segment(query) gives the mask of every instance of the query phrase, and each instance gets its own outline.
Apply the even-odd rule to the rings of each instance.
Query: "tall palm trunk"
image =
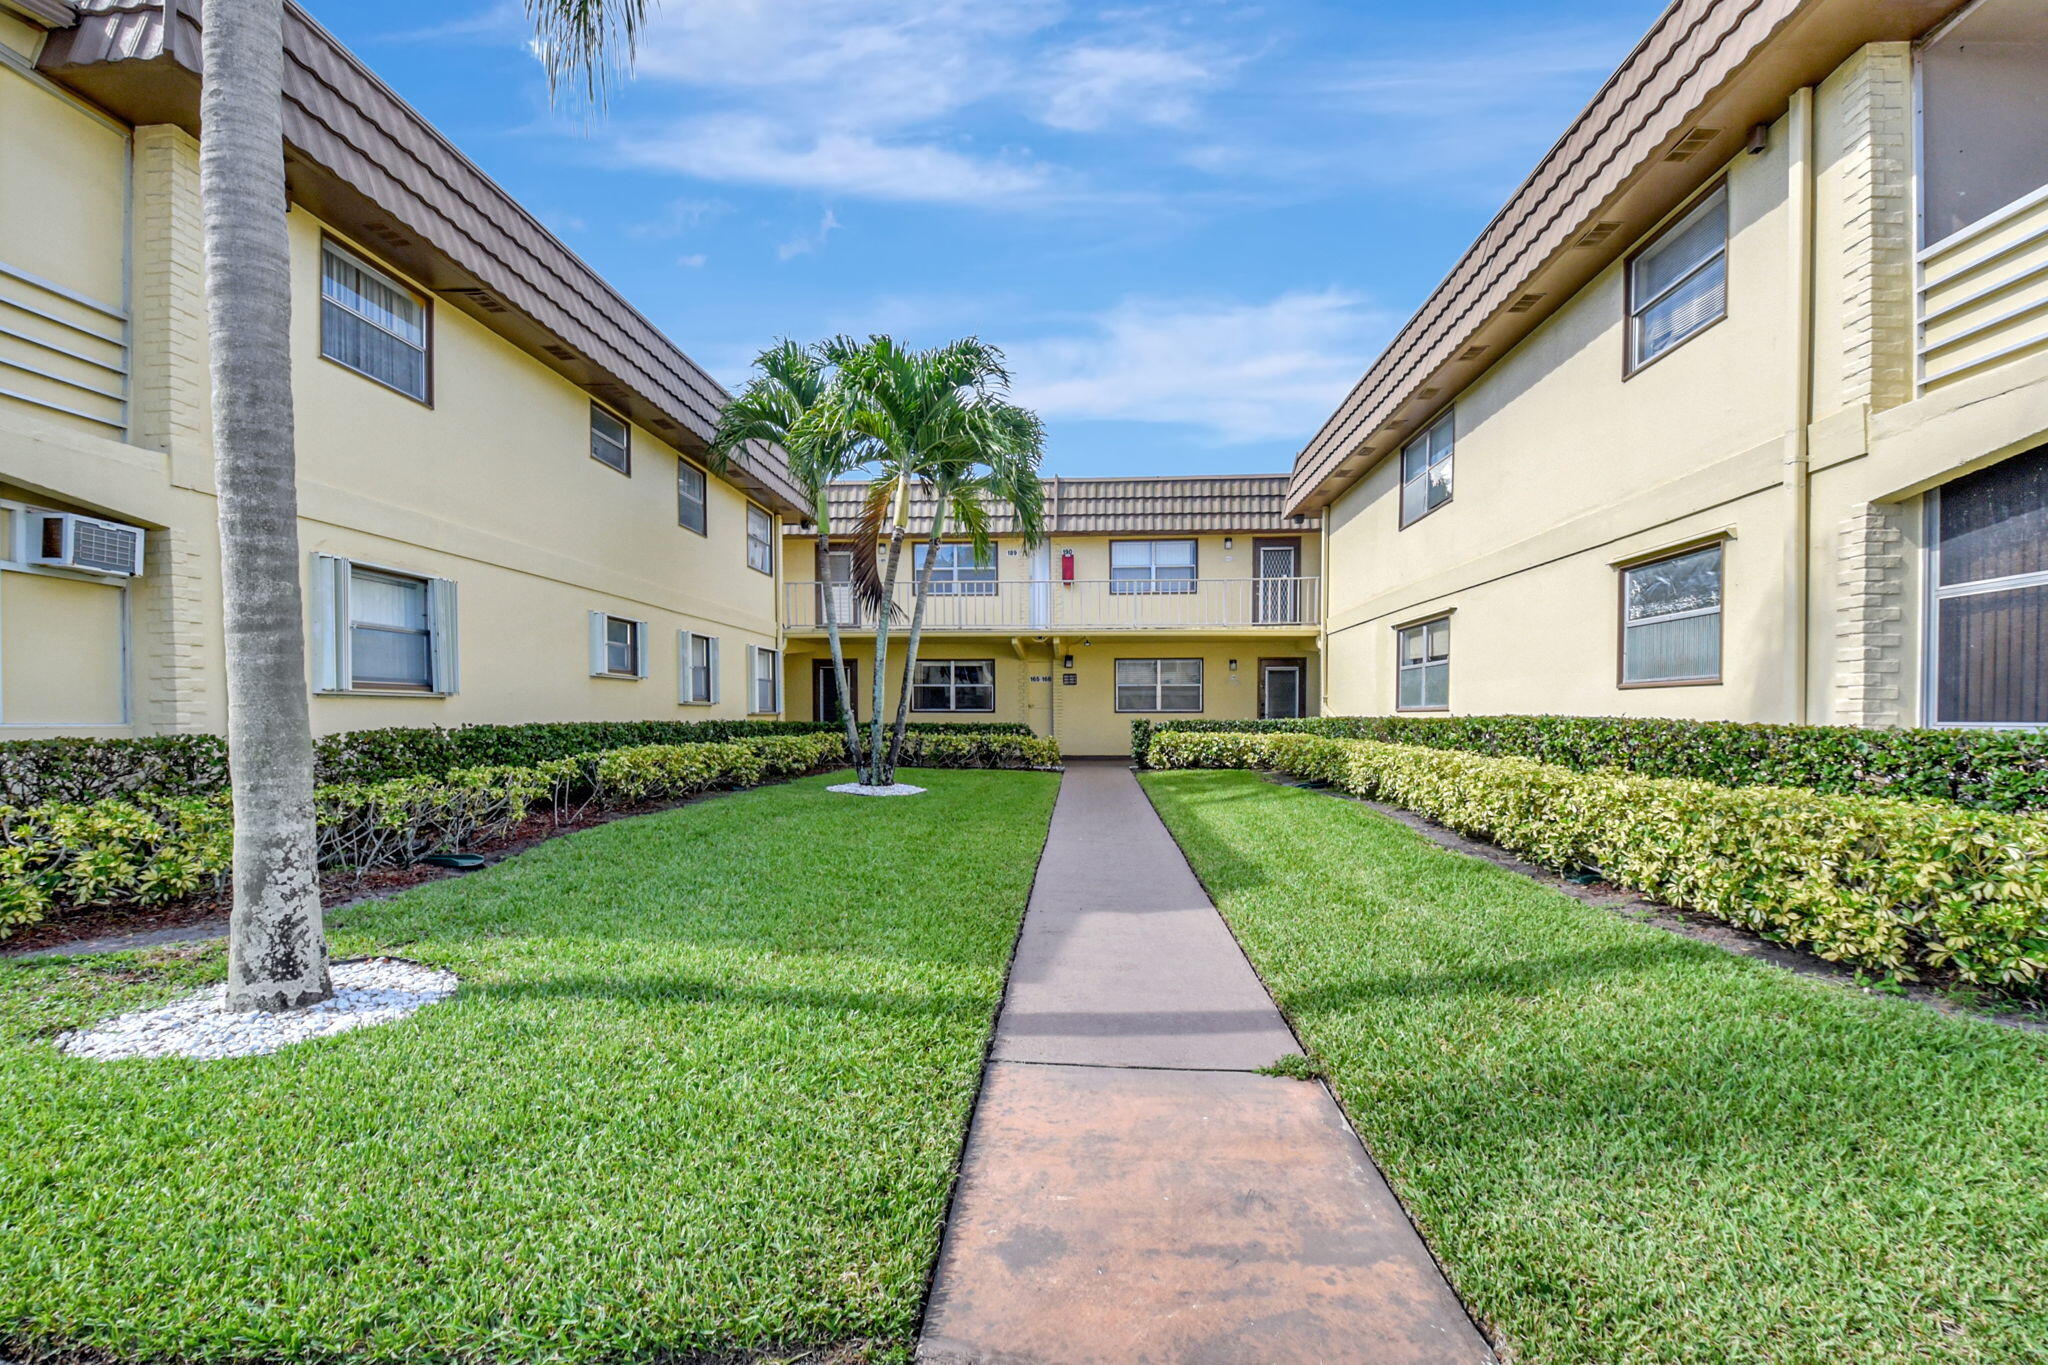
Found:
[[[822,613],[826,627],[833,666],[836,691],[844,726],[849,760],[858,771],[864,771],[853,697],[850,690],[830,573],[830,538],[822,512],[818,519],[819,533],[816,543],[816,577],[820,587]]]
[[[200,164],[219,527],[234,841],[227,1003],[231,1009],[278,1011],[318,1002],[332,995],[321,915],[313,811],[313,770],[299,579],[289,324],[290,290],[281,114],[282,0],[208,0],[203,31]]]
[[[912,615],[906,638],[906,654],[897,708],[885,764],[884,783],[893,781],[907,727],[907,716],[920,645],[922,625],[932,577],[937,560],[947,514],[946,490],[940,489],[938,494],[928,539],[925,563],[915,570]]]
[[[883,717],[885,698],[887,644],[894,592],[907,526],[911,479],[906,475],[899,478],[893,493],[889,547],[885,561],[875,636],[871,713],[867,766],[862,779],[872,785],[887,785],[893,778],[884,775]]]

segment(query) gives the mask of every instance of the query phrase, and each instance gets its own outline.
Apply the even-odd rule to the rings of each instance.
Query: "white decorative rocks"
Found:
[[[865,796],[886,797],[909,796],[925,793],[926,789],[914,785],[899,783],[882,786],[853,783],[832,785],[828,790],[832,792]]]
[[[224,1009],[225,986],[212,987],[167,1005],[117,1016],[88,1029],[59,1035],[56,1046],[70,1055],[105,1061],[179,1056],[205,1059],[266,1055],[294,1043],[402,1019],[426,1005],[452,996],[458,983],[454,974],[397,958],[373,958],[335,963],[330,969],[335,995],[321,1004],[283,1013],[231,1012]]]

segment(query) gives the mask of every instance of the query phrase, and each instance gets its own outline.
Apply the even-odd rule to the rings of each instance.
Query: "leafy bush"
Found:
[[[847,758],[842,734],[812,728],[810,732],[626,747],[574,754],[521,765],[489,764],[376,781],[323,785],[314,795],[320,866],[364,870],[407,865],[433,853],[469,851],[502,838],[537,809],[557,817],[683,800],[715,789],[741,787],[843,765]],[[164,797],[145,792],[90,803],[48,802],[29,807],[0,806],[0,939],[59,908],[158,903],[222,886],[232,862],[232,820],[227,794]],[[905,762],[919,766],[1057,768],[1060,757],[1056,742],[1029,735],[923,731],[906,738]]]
[[[365,783],[444,774],[460,768],[533,764],[595,751],[640,746],[840,733],[839,726],[810,721],[700,720],[694,721],[567,722],[458,727],[400,727],[339,733],[316,740],[316,783]],[[143,793],[159,796],[211,795],[228,788],[227,747],[219,735],[198,734],[129,739],[67,738],[0,742],[0,801],[19,808],[51,802],[88,802]],[[910,733],[1032,735],[1022,722],[954,723],[911,723]]]
[[[1153,737],[1163,732],[1297,732],[1522,757],[1579,770],[1619,768],[1644,776],[1695,779],[1725,786],[1780,785],[1836,794],[1941,801],[1999,811],[2048,810],[2048,732],[1774,725],[1611,717],[1509,715],[1440,717],[1378,716],[1265,721],[1139,720],[1133,726],[1133,752],[1144,762]]]
[[[1824,958],[1909,977],[1921,969],[1947,970],[1965,982],[2038,987],[2048,972],[2048,817],[1767,786],[1734,787],[1606,770],[1587,772],[1528,760],[1312,735],[1166,731],[1151,740],[1151,762],[1158,767],[1274,768],[1404,807],[1550,867],[1595,867],[1610,881],[1809,950]]]

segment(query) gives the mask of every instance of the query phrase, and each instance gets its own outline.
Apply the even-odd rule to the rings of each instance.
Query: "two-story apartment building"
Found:
[[[1889,725],[2048,725],[2048,6],[2037,0],[1676,0],[1298,457],[1287,510],[1325,518],[1327,707],[1332,712],[1570,712]]]
[[[1319,704],[1320,534],[1316,519],[1283,511],[1287,475],[1047,479],[1045,537],[1027,547],[1006,511],[992,514],[993,552],[981,559],[964,539],[945,541],[934,566],[909,714],[919,721],[1022,720],[1075,756],[1129,753],[1131,720],[1314,715]],[[844,627],[857,716],[868,718],[873,680],[873,613],[853,600],[850,551],[833,548],[821,576],[814,528],[790,527],[785,605],[787,714],[824,720],[838,717],[823,612],[828,591]],[[894,716],[911,598],[907,580],[929,553],[920,543],[906,552],[900,571],[886,705]],[[835,533],[856,523],[866,485],[835,484],[827,507]],[[929,502],[913,506],[912,525],[929,526]]]
[[[286,120],[300,523],[316,729],[497,721],[735,716],[779,711],[780,520],[802,509],[776,451],[754,452],[720,477],[702,459],[724,393],[712,379],[306,15],[287,13]],[[0,734],[143,734],[222,729],[225,723],[198,181],[199,19],[182,0],[0,0]]]

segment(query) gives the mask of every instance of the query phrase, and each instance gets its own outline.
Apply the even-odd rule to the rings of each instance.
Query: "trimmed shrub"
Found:
[[[429,854],[466,852],[502,838],[537,809],[564,816],[682,800],[716,789],[740,787],[840,766],[848,762],[842,735],[812,732],[629,747],[581,753],[529,764],[464,766],[433,775],[321,786],[314,795],[320,866],[364,870],[408,865]],[[28,807],[0,806],[0,939],[60,908],[161,903],[223,885],[232,863],[232,822],[229,798],[224,794],[165,797],[145,793],[88,803],[48,802]],[[920,766],[1057,768],[1060,757],[1056,742],[1029,735],[925,731],[906,737],[905,763]]]
[[[1773,725],[1610,717],[1512,716],[1370,716],[1267,721],[1139,720],[1133,725],[1133,752],[1145,763],[1153,736],[1163,733],[1239,732],[1254,733],[1296,732],[1521,757],[1583,771],[1614,767],[1645,776],[1692,779],[1733,787],[1762,785],[1804,788],[1825,793],[1939,801],[1998,811],[2048,810],[2048,732]]]
[[[1151,740],[1153,766],[1276,769],[1399,806],[1553,868],[1592,867],[1613,882],[1811,951],[1823,958],[1910,978],[1926,968],[1950,972],[1964,982],[2039,988],[2048,969],[2048,817],[1767,786],[1734,787],[1606,770],[1585,772],[1529,760],[1311,735],[1166,731]]]
[[[133,739],[71,738],[0,741],[0,800],[12,806],[88,802],[144,790],[166,796],[206,795],[227,787],[227,748],[224,738],[212,735],[181,735]]]

